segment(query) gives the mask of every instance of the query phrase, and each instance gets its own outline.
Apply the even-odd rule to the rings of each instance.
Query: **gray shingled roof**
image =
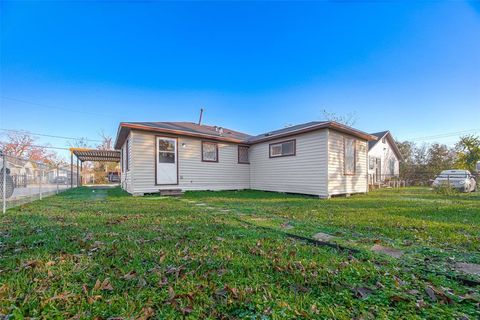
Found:
[[[118,149],[126,138],[130,129],[147,130],[162,132],[162,130],[167,133],[191,135],[218,140],[233,141],[233,142],[251,144],[266,141],[299,133],[311,131],[323,128],[329,128],[350,134],[356,135],[368,140],[374,138],[371,135],[353,128],[331,121],[313,121],[307,123],[296,125],[281,129],[272,131],[255,136],[251,136],[247,134],[226,128],[222,128],[222,133],[217,126],[201,125],[190,122],[122,122],[119,127],[115,144],[115,148]]]
[[[325,123],[327,122],[325,121],[313,121],[306,123],[292,126],[277,130],[272,131],[255,136],[249,138],[247,142],[253,142],[264,139],[268,137],[283,134],[289,133],[294,131],[299,130],[318,125]]]
[[[241,140],[247,140],[250,136],[250,135],[222,127],[223,133],[221,134],[218,129],[220,127],[205,125],[199,125],[195,123],[189,122],[126,122],[126,124],[130,124],[139,125],[160,129],[174,130],[193,133],[209,135],[213,136],[229,138]]]
[[[369,150],[370,150],[375,146],[377,142],[381,140],[389,131],[387,130],[388,131],[384,131],[375,133],[371,133],[371,135],[375,136],[379,139],[375,141],[369,141]]]

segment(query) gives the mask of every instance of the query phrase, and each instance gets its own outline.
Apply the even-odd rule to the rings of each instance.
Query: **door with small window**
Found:
[[[173,185],[178,184],[178,177],[177,172],[178,167],[177,150],[177,139],[170,137],[156,137],[156,185]]]

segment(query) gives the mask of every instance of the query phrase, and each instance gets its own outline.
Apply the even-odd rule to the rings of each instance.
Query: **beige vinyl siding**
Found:
[[[251,188],[260,190],[282,192],[296,193],[316,195],[324,197],[328,196],[327,183],[327,129],[322,129],[317,131],[301,134],[283,139],[274,140],[250,146],[250,180]],[[296,154],[293,156],[289,156],[273,158],[269,158],[269,144],[293,139],[296,139]]]
[[[328,191],[329,195],[345,194],[352,193],[362,193],[368,191],[367,180],[367,141],[345,134],[332,130],[328,130]],[[356,139],[356,173],[353,175],[344,175],[344,137]]]
[[[132,145],[131,140],[128,144],[128,149],[130,150],[126,150],[127,145],[126,141],[132,138],[130,134],[125,141],[124,145],[122,146],[121,153],[121,157],[123,172],[121,172],[121,185],[124,190],[130,193],[133,193],[132,174],[133,173],[132,168],[132,163],[133,159],[132,154]],[[126,161],[124,161],[124,157],[128,157],[129,166],[129,170],[127,171],[126,165]]]
[[[180,188],[184,190],[223,190],[246,189],[250,188],[249,179],[249,164],[238,164],[238,155],[237,144],[221,142],[218,142],[218,162],[202,162],[201,153],[201,143],[202,139],[185,137],[178,137],[178,185],[155,185],[155,161],[156,136],[163,136],[154,133],[139,131],[132,131],[131,135],[132,139],[130,145],[132,146],[133,160],[131,164],[131,170],[133,170],[133,194],[139,194],[144,193],[157,192],[162,189],[167,189]],[[185,143],[185,147],[181,146]]]

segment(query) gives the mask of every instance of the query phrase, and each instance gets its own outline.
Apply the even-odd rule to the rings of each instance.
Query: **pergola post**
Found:
[[[71,152],[71,170],[70,174],[71,182],[71,188],[73,188],[73,152]]]
[[[77,175],[76,173],[77,181],[77,186],[81,186],[83,183],[82,179],[83,173],[83,162],[88,161],[109,162],[113,162],[120,163],[120,151],[116,150],[100,150],[80,148],[70,148],[71,154],[71,186],[73,189],[73,155],[75,155],[77,162]],[[107,175],[108,173],[108,165],[106,165],[105,168]],[[95,176],[92,177],[95,179]]]

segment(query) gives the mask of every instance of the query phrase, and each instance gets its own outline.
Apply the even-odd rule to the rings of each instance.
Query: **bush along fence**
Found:
[[[4,154],[0,154],[0,195],[2,210],[4,214],[6,209],[46,197],[50,195],[57,194],[72,187],[78,186],[77,171],[76,166],[72,166],[65,164],[53,164],[40,161],[35,161],[9,156]]]

